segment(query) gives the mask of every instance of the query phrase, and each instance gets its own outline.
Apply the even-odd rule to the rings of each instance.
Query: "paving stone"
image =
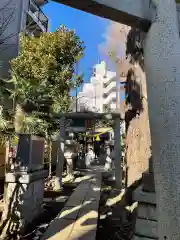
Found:
[[[135,230],[135,234],[140,236],[144,236],[148,238],[150,238],[157,239],[158,235],[157,222],[144,219],[137,218],[136,221]]]
[[[79,212],[78,218],[82,217],[83,216],[92,211],[93,211],[97,212],[97,216],[98,216],[98,211],[99,203],[95,201],[91,202],[85,201],[82,206]]]
[[[95,191],[100,193],[101,189],[102,188],[94,184],[90,186],[89,191]]]
[[[68,201],[67,200],[66,206],[74,206],[81,205],[84,200],[87,193],[87,191],[81,191],[76,192],[73,194],[71,196]]]
[[[80,183],[76,189],[78,192],[79,189],[84,190],[88,190],[90,186],[90,182],[85,183],[83,182],[81,183]]]
[[[139,218],[143,218],[151,220],[157,221],[157,210],[155,205],[141,204],[141,202],[138,206],[137,214]]]
[[[97,223],[98,219],[98,211],[100,194],[101,190],[101,186],[102,174],[98,174],[96,179],[96,173],[93,174],[90,174],[80,183],[71,196],[67,202],[64,208],[55,220],[52,222],[41,240],[72,240],[80,239],[81,240],[95,240],[96,236]]]
[[[67,219],[76,220],[80,210],[81,208],[81,204],[80,206],[72,207],[67,207],[65,206],[62,210],[59,216],[57,217],[63,219]]]
[[[84,198],[80,197],[78,198],[74,198],[69,200],[66,205],[68,207],[73,207],[82,205]]]
[[[73,229],[74,223],[74,221],[73,220],[61,219],[55,219],[51,224],[48,229],[42,237],[41,240],[67,240],[69,237]]]
[[[82,216],[79,216],[74,225],[74,226],[73,230],[80,231],[87,231],[96,230],[97,226],[98,214],[99,213],[95,211],[91,211]]]
[[[92,230],[94,231],[77,231],[73,230],[69,238],[69,240],[95,240],[96,238],[96,231]]]
[[[44,197],[43,202],[50,202],[54,199],[50,198],[45,198]]]
[[[85,200],[95,201],[93,200],[98,201],[100,200],[100,194],[101,192],[99,188],[95,188],[94,186],[94,188],[88,191],[86,197],[85,195]]]
[[[98,179],[92,179],[91,181],[91,185],[96,185],[97,187],[101,187],[102,181],[102,179],[100,178]]]
[[[68,197],[66,196],[60,196],[54,199],[53,200],[53,201],[58,202],[65,202],[66,201]]]

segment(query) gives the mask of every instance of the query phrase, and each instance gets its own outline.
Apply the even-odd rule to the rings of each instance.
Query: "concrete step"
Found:
[[[156,221],[152,221],[150,220],[137,218],[136,220],[135,231],[135,235],[139,236],[143,236],[147,238],[154,239],[158,239],[158,228],[157,223]]]
[[[137,236],[135,236],[134,235],[133,240],[155,240],[153,238],[149,238]]]
[[[156,205],[151,205],[144,203],[140,203],[138,204],[137,213],[137,217],[139,218],[155,221],[157,221],[157,214]]]
[[[143,187],[143,191],[150,192],[155,192],[155,188],[154,175],[153,173],[152,173],[147,172],[143,173],[142,177]]]
[[[156,196],[155,192],[147,192],[143,191],[143,187],[142,185],[140,186],[134,191],[133,196],[133,200],[139,203],[145,203],[149,204],[156,205]]]

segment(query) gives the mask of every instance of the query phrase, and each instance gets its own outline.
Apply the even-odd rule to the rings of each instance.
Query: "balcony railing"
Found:
[[[46,16],[38,5],[37,6],[36,0],[30,0],[29,5],[29,12],[31,16],[35,20],[37,24],[41,24],[42,25],[44,29],[42,30],[47,31],[48,29],[48,20],[47,16]]]

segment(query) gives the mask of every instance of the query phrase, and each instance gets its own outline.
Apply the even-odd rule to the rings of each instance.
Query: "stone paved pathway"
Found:
[[[102,174],[99,168],[94,168],[89,172],[87,173],[86,178],[80,183],[71,196],[63,209],[60,213],[51,223],[49,227],[41,239],[42,240],[96,240],[96,233],[98,217],[98,212],[100,196],[101,188]]]

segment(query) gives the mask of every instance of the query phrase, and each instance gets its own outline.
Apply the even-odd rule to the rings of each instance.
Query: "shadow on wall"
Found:
[[[20,215],[17,213],[20,213],[20,206],[21,196],[24,194],[25,190],[22,184],[20,184],[16,183],[15,187],[14,188],[11,194],[11,195],[10,199],[8,199],[6,204],[4,210],[1,220],[0,231],[0,238],[5,239],[18,239],[18,238],[21,234],[21,232],[24,226]],[[14,175],[16,179],[16,182],[20,181],[19,180],[20,176]],[[5,188],[5,192],[8,187],[7,184],[9,183],[6,183]]]
[[[125,89],[125,96],[126,106],[127,110],[125,114],[126,132],[127,134],[129,125],[132,119],[136,117],[136,115],[140,115],[140,113],[144,111],[143,110],[141,87],[139,83],[137,83],[135,74],[133,69],[132,68],[128,71],[127,75],[127,79]]]
[[[128,60],[129,58],[129,62],[133,65],[136,63],[137,64],[140,66],[143,72],[145,71],[144,68],[144,58],[143,45],[145,37],[146,36],[144,32],[143,32],[139,29],[133,28],[132,27],[127,36],[126,49],[126,56]]]

